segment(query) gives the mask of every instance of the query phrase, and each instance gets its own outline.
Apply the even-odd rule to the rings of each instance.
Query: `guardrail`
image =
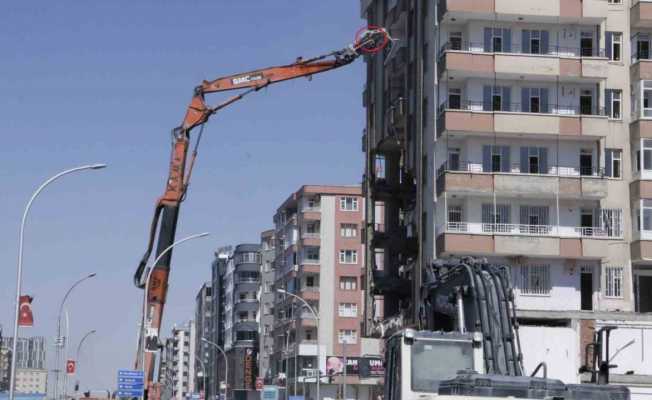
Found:
[[[571,226],[537,225],[516,224],[498,223],[459,222],[447,222],[444,231],[451,233],[490,234],[518,235],[533,236],[573,238],[592,238],[615,239],[622,238],[622,232],[617,232],[613,229],[608,229],[600,227],[575,227]],[[443,231],[440,227],[439,232]]]

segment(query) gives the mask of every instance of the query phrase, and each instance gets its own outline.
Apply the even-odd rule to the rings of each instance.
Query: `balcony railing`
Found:
[[[503,47],[500,51],[485,51],[485,45],[483,42],[463,41],[459,43],[446,42],[440,51],[439,56],[442,57],[448,50],[465,52],[494,54],[495,53],[516,54],[530,56],[544,56],[567,57],[606,57],[606,52],[604,48],[590,47],[573,47],[552,45],[548,45],[547,51],[541,47],[539,54],[531,51],[524,51],[522,44],[512,42],[511,47],[507,48]]]
[[[301,235],[302,239],[319,239],[321,236],[319,232],[302,232]]]
[[[536,110],[532,110],[532,105],[528,103],[506,103],[502,102],[494,104],[492,101],[463,100],[456,104],[444,102],[439,106],[438,113],[440,114],[447,110],[483,111],[492,112],[505,112],[518,113],[559,115],[566,116],[584,115],[591,116],[608,116],[604,107],[596,107],[595,105],[587,106],[549,103],[540,104]],[[594,103],[597,98],[593,98]]]
[[[304,257],[301,259],[301,263],[304,264],[316,265],[320,264],[320,259],[318,258],[310,258]]]
[[[539,225],[511,224],[503,223],[463,222],[447,222],[444,228],[440,227],[439,231],[443,231],[450,233],[485,234],[510,235],[571,238],[584,238],[617,239],[622,238],[622,231],[615,229],[608,229],[600,227],[575,227],[571,226]]]
[[[483,162],[479,161],[459,161],[456,165],[452,165],[446,160],[437,170],[437,177],[441,176],[447,172],[493,173],[503,174],[524,175],[549,176],[578,177],[605,177],[604,168],[599,168],[584,166],[575,167],[557,166],[551,166],[547,167],[547,172],[521,172],[521,163],[512,163],[509,171],[500,171],[484,170]]]

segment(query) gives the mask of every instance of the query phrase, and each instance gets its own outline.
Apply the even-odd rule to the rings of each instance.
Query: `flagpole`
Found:
[[[19,236],[19,247],[17,269],[15,305],[14,336],[12,346],[11,366],[10,377],[10,381],[9,400],[15,400],[15,394],[16,359],[19,326],[20,298],[22,287],[22,272],[24,241],[24,233],[25,223],[31,207],[32,203],[45,187],[61,177],[68,174],[81,171],[101,169],[107,166],[104,164],[94,164],[92,165],[87,165],[74,168],[63,171],[53,176],[44,182],[32,195],[26,206],[22,217]]]

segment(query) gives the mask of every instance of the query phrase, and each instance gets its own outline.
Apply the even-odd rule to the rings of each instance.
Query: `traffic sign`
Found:
[[[119,397],[142,397],[144,393],[144,375],[143,371],[135,370],[118,370],[117,395]]]

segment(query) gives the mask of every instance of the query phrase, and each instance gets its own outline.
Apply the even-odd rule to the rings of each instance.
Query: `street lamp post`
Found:
[[[77,381],[75,389],[75,392],[77,392],[79,388],[79,384],[80,380],[79,378],[80,366],[80,351],[83,344],[87,338],[91,335],[96,333],[96,330],[92,330],[88,332],[87,332],[80,341],[77,347],[75,361],[76,359],[76,367]]]
[[[202,337],[202,339],[201,340],[215,347],[222,355],[224,359],[225,365],[225,399],[223,400],[228,400],[228,384],[229,372],[228,359],[225,352],[224,351],[219,345],[214,342]]]
[[[62,338],[61,333],[61,321],[63,308],[69,296],[74,289],[85,280],[95,277],[97,273],[92,273],[75,282],[68,290],[62,300],[59,309],[57,324],[57,355],[56,359],[57,367],[56,371],[55,398],[58,398],[59,394],[61,363],[61,348],[63,347],[67,348],[68,332],[65,337]],[[66,380],[63,392],[65,397],[67,390],[67,380]]]
[[[321,379],[320,356],[319,333],[319,323],[320,321],[318,313],[314,309],[307,301],[300,297],[283,289],[278,288],[276,292],[283,294],[288,295],[292,297],[301,301],[303,305],[307,307],[312,314],[316,322],[317,334],[317,354],[316,358],[317,360],[316,364],[318,372],[317,377],[317,400],[321,400],[320,397],[320,383]]]
[[[140,336],[141,337],[140,350],[141,368],[145,371],[145,329],[147,320],[148,296],[148,291],[152,273],[155,267],[151,267],[146,276],[144,294]],[[158,257],[154,261],[152,265],[155,266],[161,258],[179,244],[194,239],[209,236],[209,232],[202,233],[191,235],[181,239],[173,243],[161,252]]]
[[[66,175],[77,172],[88,170],[95,170],[105,168],[106,164],[93,164],[73,168],[61,172],[53,176],[40,185],[33,194],[27,204],[23,214],[20,228],[19,241],[19,245],[16,286],[15,310],[14,331],[14,338],[12,346],[12,354],[16,355],[18,338],[18,325],[20,309],[20,296],[22,288],[22,269],[23,259],[24,237],[24,231],[26,220],[33,202],[47,185]],[[15,381],[16,361],[17,357],[12,357],[11,366],[9,400],[14,400],[15,392]]]

